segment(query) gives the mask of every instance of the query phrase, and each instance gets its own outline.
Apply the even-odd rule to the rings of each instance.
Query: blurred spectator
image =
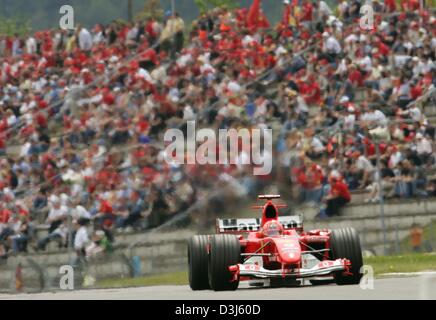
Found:
[[[391,198],[394,194],[394,185],[393,181],[395,177],[394,171],[388,167],[387,162],[382,160],[380,164],[381,164],[380,172],[381,174],[383,193],[386,198]],[[369,198],[365,199],[365,202],[378,202],[380,199],[380,192],[378,180],[376,177],[375,181],[369,186],[370,194]],[[375,174],[378,175],[378,173]]]
[[[63,224],[68,214],[68,209],[65,205],[61,203],[61,201],[58,196],[54,195],[53,194],[50,198],[51,209],[50,210],[46,221],[49,226],[49,233],[53,232],[55,230],[62,224]]]
[[[326,203],[326,207],[321,212],[319,216],[320,218],[327,217],[331,217],[340,215],[340,209],[345,205],[351,201],[351,195],[349,191],[348,186],[340,179],[336,177],[332,177],[330,180],[330,194],[325,197],[324,200]]]
[[[424,234],[424,230],[418,224],[414,223],[411,228],[410,231],[410,243],[413,251],[416,252],[421,252],[423,251],[423,247],[424,237],[423,239]]]
[[[77,36],[80,49],[86,52],[90,51],[92,49],[93,43],[91,33],[85,28],[80,25],[78,26],[77,27],[77,32],[78,36]]]
[[[75,225],[76,231],[74,239],[74,249],[76,253],[77,257],[77,261],[81,261],[82,259],[86,257],[86,248],[90,240],[88,235],[88,231],[87,227],[89,223],[89,219],[80,219],[77,221],[75,221]]]
[[[50,242],[55,241],[57,242],[59,248],[61,248],[65,246],[67,240],[69,229],[68,231],[68,227],[65,223],[61,222],[63,223],[58,224],[56,228],[50,231],[49,231],[48,235],[38,240],[37,245],[33,248],[37,251],[45,251],[47,246]]]
[[[88,245],[85,250],[87,259],[88,258],[92,258],[100,256],[105,253],[109,253],[113,250],[111,241],[106,237],[105,233],[101,230],[96,230],[93,234],[91,238],[91,244]]]

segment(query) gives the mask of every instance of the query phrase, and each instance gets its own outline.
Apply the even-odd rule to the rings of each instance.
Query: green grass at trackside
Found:
[[[364,263],[373,267],[374,272],[376,276],[386,273],[411,272],[415,272],[432,270],[436,271],[436,254],[406,254],[408,255],[394,256],[386,256],[368,257],[364,259]],[[187,272],[177,272],[168,274],[150,276],[135,278],[113,279],[102,280],[97,283],[97,287],[102,288],[140,287],[145,286],[170,285],[188,285],[188,277]]]
[[[405,254],[407,255],[391,256],[386,256],[368,257],[364,259],[364,264],[372,266],[375,274],[378,275],[386,273],[395,273],[412,272],[427,271],[431,270],[436,271],[436,254]]]
[[[133,287],[151,286],[164,285],[188,285],[188,276],[186,272],[176,272],[167,274],[133,278],[113,279],[109,279],[98,281],[97,287],[102,288],[110,288]]]

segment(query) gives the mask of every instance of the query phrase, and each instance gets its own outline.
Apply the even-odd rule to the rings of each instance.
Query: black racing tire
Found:
[[[239,284],[239,279],[236,281],[232,281],[232,275],[228,268],[229,266],[239,264],[241,259],[241,248],[239,240],[237,236],[228,234],[213,235],[210,240],[210,247],[208,267],[209,283],[211,289],[215,291],[233,291],[237,289]]]
[[[204,290],[209,289],[208,268],[208,253],[207,249],[208,243],[208,236],[204,235],[195,235],[189,240],[188,245],[189,284],[192,290]]]
[[[342,272],[337,272],[334,276],[336,284],[341,285],[347,285],[358,284],[362,276],[360,272],[363,265],[363,259],[359,236],[354,228],[343,228],[341,229],[333,230],[330,239],[330,255],[332,260],[343,258],[350,260],[351,264],[350,272],[353,274],[347,275]]]

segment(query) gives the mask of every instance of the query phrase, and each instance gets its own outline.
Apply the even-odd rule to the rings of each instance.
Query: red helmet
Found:
[[[269,236],[278,236],[283,234],[284,229],[282,225],[277,221],[273,220],[265,223],[262,229],[263,235],[268,237]]]

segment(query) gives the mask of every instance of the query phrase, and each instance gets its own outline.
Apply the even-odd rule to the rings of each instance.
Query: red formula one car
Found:
[[[279,216],[279,209],[287,206],[273,203],[273,199],[281,198],[279,195],[262,195],[258,198],[266,200],[266,204],[254,207],[262,210],[262,219],[231,219],[217,220],[217,234],[208,236],[204,235],[193,236],[190,240],[188,246],[189,279],[190,287],[194,290],[212,289],[216,291],[231,290],[237,290],[240,281],[250,280],[251,284],[265,284],[260,280],[269,280],[271,285],[302,284],[304,279],[309,279],[312,284],[317,284],[333,281],[340,285],[359,284],[361,277],[360,271],[363,261],[359,237],[355,230],[351,228],[345,228],[337,230],[320,230],[304,231],[301,216]]]

